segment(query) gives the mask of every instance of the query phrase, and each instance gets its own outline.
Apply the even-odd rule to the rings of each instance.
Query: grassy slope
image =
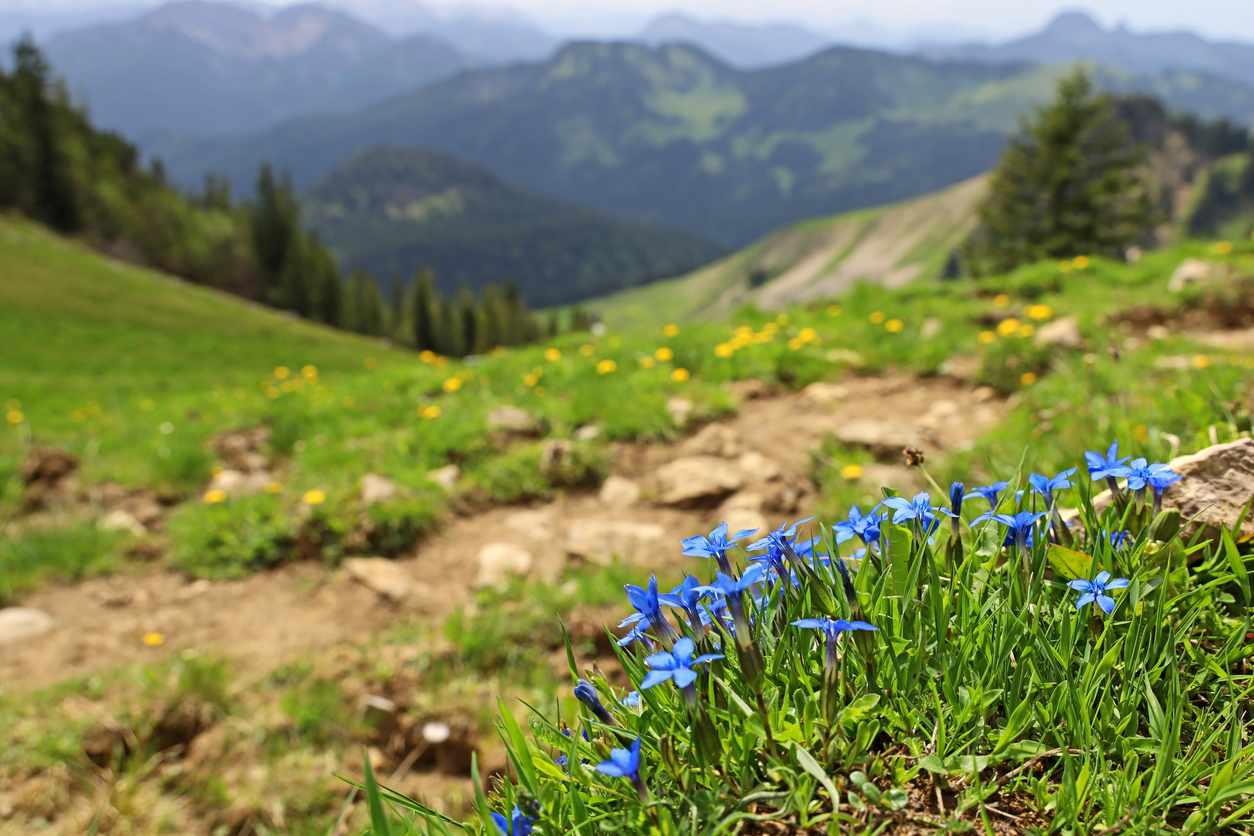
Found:
[[[978,177],[934,194],[900,203],[803,222],[780,230],[713,264],[682,277],[608,296],[594,305],[611,327],[633,327],[663,316],[680,319],[709,319],[725,317],[740,305],[751,304],[770,309],[840,294],[862,279],[896,288],[917,277],[938,275],[950,251],[967,235],[975,223],[974,210],[983,190],[984,178]],[[754,275],[768,280],[756,289],[750,284]]]

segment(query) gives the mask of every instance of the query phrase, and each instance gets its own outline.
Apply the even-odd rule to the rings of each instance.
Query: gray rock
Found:
[[[1222,269],[1218,264],[1195,258],[1186,258],[1174,271],[1168,283],[1168,290],[1173,293],[1182,291],[1186,287],[1210,280],[1218,275]]]
[[[348,558],[343,563],[343,567],[349,576],[356,580],[382,597],[393,602],[400,602],[409,597],[413,590],[409,577],[394,561],[379,557],[370,558]]]
[[[770,482],[779,479],[782,474],[781,465],[757,451],[748,451],[739,457],[738,465],[742,472],[748,477]]]
[[[914,428],[897,422],[874,419],[855,419],[835,428],[834,437],[842,443],[867,449],[878,457],[887,459],[899,457],[906,447],[923,447],[923,441],[920,435]]]
[[[589,424],[579,427],[576,431],[573,436],[576,441],[581,441],[585,442],[594,440],[600,437],[602,433],[602,427],[598,424]]]
[[[1043,326],[1036,331],[1034,340],[1037,347],[1042,348],[1054,346],[1071,349],[1078,349],[1084,347],[1084,339],[1079,327],[1077,319],[1071,316],[1066,316],[1055,320]]]
[[[505,581],[512,575],[525,576],[531,569],[535,559],[527,549],[514,543],[502,542],[495,542],[484,545],[477,554],[476,561],[478,568],[475,584],[479,587],[495,586]]]
[[[804,398],[816,404],[825,405],[841,400],[848,396],[848,386],[823,382],[815,382],[805,387],[802,393]]]
[[[430,471],[428,471],[426,475],[429,480],[439,485],[447,492],[452,493],[455,489],[462,475],[460,468],[454,464],[450,464],[445,467]]]
[[[48,614],[36,609],[17,607],[0,609],[0,645],[14,643],[37,636],[52,629],[54,621]]]
[[[398,487],[394,482],[378,474],[368,473],[363,477],[361,487],[361,499],[367,505],[371,505],[388,502],[395,498],[398,493]]]
[[[540,428],[540,423],[537,418],[525,410],[511,405],[502,405],[489,412],[486,418],[487,427],[489,431],[500,431],[520,435],[536,435]]]
[[[119,508],[110,512],[98,522],[98,527],[104,531],[126,531],[135,536],[143,536],[148,530],[134,515],[127,511]]]
[[[709,424],[684,443],[684,451],[691,455],[702,455],[732,458],[740,455],[743,446],[739,435],[733,428],[720,424]]]
[[[923,322],[920,329],[920,337],[924,340],[932,340],[942,332],[942,324],[940,320],[934,317],[928,317]]]
[[[599,494],[599,499],[602,504],[611,508],[627,508],[636,503],[639,499],[641,492],[640,486],[631,480],[615,475],[611,475],[604,481]]]
[[[693,402],[688,399],[680,397],[671,397],[666,404],[666,409],[671,418],[673,424],[677,427],[682,427],[686,426],[690,419],[694,408]]]
[[[658,469],[655,475],[658,487],[658,501],[666,505],[689,506],[711,504],[742,488],[744,480],[736,468],[723,460],[709,456],[692,456],[677,459]]]
[[[567,541],[567,550],[570,555],[583,558],[598,565],[609,565],[615,556],[634,563],[645,563],[663,544],[666,530],[662,525],[654,523],[639,523],[623,520],[578,520],[570,526]]]
[[[541,473],[546,475],[559,470],[563,466],[569,463],[573,455],[574,445],[570,439],[548,439],[542,442],[539,468]]]
[[[241,496],[247,494],[248,476],[242,471],[229,468],[220,471],[213,477],[207,490],[219,490],[232,497]]]
[[[518,511],[511,514],[503,521],[504,526],[511,532],[528,539],[539,540],[548,540],[553,536],[551,527],[552,517],[550,509],[546,508],[539,509]]]

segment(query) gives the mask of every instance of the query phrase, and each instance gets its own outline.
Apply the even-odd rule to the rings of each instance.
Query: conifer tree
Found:
[[[1143,159],[1142,149],[1131,143],[1124,123],[1117,118],[1108,96],[1095,94],[1086,71],[1079,69],[1061,81],[1054,101],[1038,109],[1021,124],[1020,134],[1011,138],[989,184],[989,194],[979,210],[980,226],[965,248],[966,265],[974,275],[1008,271],[1021,264],[1043,259],[1065,258],[1081,254],[1121,257],[1125,247],[1142,237],[1153,224],[1152,203],[1136,169]]]
[[[473,293],[464,285],[459,291],[457,309],[457,322],[460,332],[456,341],[456,350],[451,353],[464,356],[475,353],[484,335],[480,327],[480,314]]]
[[[31,155],[29,176],[31,180],[28,211],[30,215],[63,232],[75,232],[82,223],[69,163],[61,143],[54,104],[50,96],[51,70],[30,35],[26,33],[14,48],[14,79],[23,120],[29,134]]]
[[[403,280],[398,273],[393,273],[389,280],[389,291],[390,299],[385,318],[386,319],[385,334],[397,342],[403,342],[402,332],[405,303],[405,289]]]
[[[433,312],[437,307],[433,272],[429,269],[425,268],[416,272],[413,279],[413,305],[411,313],[414,345],[417,350],[437,350],[437,341],[433,320]]]
[[[305,250],[307,245],[304,238],[296,229],[283,249],[285,255],[281,263],[276,292],[276,302],[279,307],[296,313],[303,317],[308,317],[311,312],[310,280]]]
[[[281,180],[277,179],[269,163],[263,163],[258,177],[256,199],[251,209],[251,234],[254,256],[266,286],[272,289],[277,288],[284,270],[289,247],[299,236],[298,217],[289,175],[285,175]]]

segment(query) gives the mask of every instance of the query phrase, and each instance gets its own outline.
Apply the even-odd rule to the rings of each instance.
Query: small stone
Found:
[[[186,601],[198,596],[208,591],[212,588],[212,582],[207,579],[202,578],[191,583],[178,590],[174,596],[179,600]]]
[[[51,616],[37,609],[18,607],[0,609],[0,645],[14,643],[37,636],[52,629],[54,622]]]
[[[781,465],[757,451],[749,451],[740,456],[737,465],[746,476],[770,482],[779,479],[782,474]]]
[[[1035,343],[1038,348],[1054,346],[1071,349],[1078,349],[1084,347],[1084,340],[1076,317],[1067,316],[1060,318],[1040,327],[1035,333]]]
[[[826,359],[829,363],[839,364],[843,364],[855,367],[861,366],[863,362],[862,356],[855,350],[844,348],[835,348],[827,351],[825,355]]]
[[[874,419],[855,419],[835,428],[834,437],[841,443],[864,448],[881,458],[890,459],[900,456],[903,449],[922,447],[922,442],[916,430],[898,422]]]
[[[446,466],[435,470],[428,471],[426,477],[431,481],[439,485],[447,492],[452,493],[456,488],[462,474],[460,468],[455,464],[450,464]]]
[[[1168,290],[1174,293],[1182,291],[1186,287],[1211,279],[1221,270],[1220,266],[1214,263],[1195,258],[1186,258],[1174,271],[1168,283]]]
[[[400,602],[407,598],[412,591],[410,581],[406,573],[393,561],[379,556],[369,558],[350,558],[343,561],[343,566],[348,575],[387,600],[394,602]]]
[[[822,382],[815,382],[805,387],[802,393],[804,398],[816,404],[825,405],[842,400],[848,396],[849,390],[847,386]]]
[[[942,324],[940,320],[934,317],[930,317],[925,319],[920,328],[920,337],[924,340],[931,340],[938,336],[941,332],[942,328]]]
[[[495,586],[504,582],[512,575],[525,576],[531,569],[535,559],[527,549],[514,543],[502,542],[487,543],[481,548],[476,557],[478,572],[475,583],[477,587]]]
[[[1170,335],[1170,331],[1165,326],[1158,324],[1149,326],[1145,335],[1151,340],[1156,341],[1165,339]]]
[[[702,455],[732,458],[741,454],[742,444],[739,434],[733,428],[720,424],[710,424],[702,429],[695,435],[684,443],[684,452],[693,455]]]
[[[224,469],[216,474],[209,483],[208,491],[221,491],[232,498],[247,494],[248,478],[244,472],[233,469]]]
[[[694,506],[714,503],[741,488],[744,480],[736,469],[721,459],[708,456],[693,456],[677,459],[658,469],[655,475],[658,486],[658,501],[663,505]]]
[[[573,436],[576,441],[587,442],[599,438],[602,433],[602,427],[598,424],[589,424],[580,427],[576,430]]]
[[[570,555],[580,557],[598,565],[608,565],[617,557],[635,563],[644,563],[662,546],[665,536],[665,529],[662,525],[653,523],[639,523],[623,520],[578,520],[570,526],[567,541],[567,550]]]
[[[551,522],[551,514],[548,509],[521,510],[510,514],[504,521],[504,525],[509,531],[525,538],[536,540],[547,540],[552,537]]]
[[[398,488],[394,482],[380,475],[373,473],[368,473],[362,478],[361,491],[361,499],[367,506],[391,501],[397,496]]]
[[[421,737],[427,742],[433,744],[439,744],[448,740],[451,735],[451,729],[447,724],[435,721],[424,723],[421,730]]]
[[[538,433],[540,428],[540,423],[537,418],[525,410],[511,405],[502,405],[490,411],[486,418],[486,424],[489,431],[501,431],[512,434],[521,435],[534,435]]]
[[[997,393],[992,387],[986,386],[981,386],[976,388],[972,394],[974,399],[980,403],[984,403],[994,399]]]
[[[147,528],[133,515],[129,512],[120,508],[112,511],[100,520],[97,526],[104,531],[126,531],[137,537],[147,533]]]
[[[694,408],[693,402],[685,398],[679,397],[673,397],[666,402],[666,410],[670,416],[673,424],[677,427],[682,427],[686,426],[690,418]]]
[[[640,486],[631,480],[615,475],[611,475],[604,481],[599,494],[599,499],[602,504],[611,508],[627,508],[636,503],[639,499],[641,492]]]

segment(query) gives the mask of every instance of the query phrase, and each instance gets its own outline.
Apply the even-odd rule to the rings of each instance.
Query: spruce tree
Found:
[[[30,139],[30,182],[28,214],[60,231],[73,232],[81,227],[81,217],[69,161],[63,148],[57,122],[57,112],[51,97],[51,70],[29,33],[22,37],[14,49],[14,79],[21,111]]]
[[[264,282],[273,297],[283,274],[289,246],[299,237],[299,224],[297,208],[292,193],[290,178],[286,175],[280,180],[276,178],[270,163],[262,163],[256,187],[257,194],[250,213],[253,253]]]
[[[454,353],[463,356],[476,353],[478,347],[481,343],[483,336],[480,326],[480,312],[473,293],[464,285],[460,290],[458,295],[457,318],[460,332]]]
[[[437,350],[436,330],[433,324],[433,312],[436,307],[436,295],[433,272],[425,267],[415,273],[413,281],[413,305],[411,313],[414,345],[417,350]]]
[[[296,229],[284,249],[285,256],[282,262],[276,290],[276,303],[280,308],[294,312],[303,317],[308,317],[311,312],[310,278],[305,250],[307,245],[303,235]]]
[[[1008,271],[1021,264],[1044,259],[1066,258],[1082,254],[1121,257],[1125,248],[1146,234],[1154,222],[1152,203],[1137,171],[1144,151],[1130,141],[1125,124],[1117,118],[1109,96],[1095,94],[1086,71],[1079,69],[1061,81],[1055,98],[1022,122],[1019,134],[1011,138],[989,182],[989,195],[979,209],[980,227],[964,247],[968,269],[976,275]]]
[[[386,315],[386,335],[398,342],[402,342],[402,330],[405,302],[405,289],[403,280],[398,273],[393,273],[389,280],[389,290],[390,300]]]

